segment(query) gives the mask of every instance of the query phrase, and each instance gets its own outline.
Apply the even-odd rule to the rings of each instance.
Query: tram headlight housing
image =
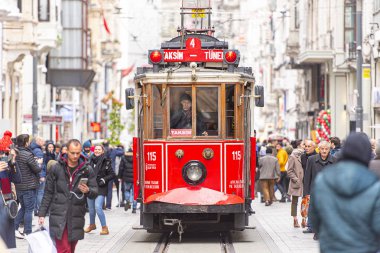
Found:
[[[193,160],[185,164],[182,170],[182,175],[184,179],[188,184],[193,185],[197,185],[201,183],[205,180],[207,173],[205,166],[200,162],[198,161]]]

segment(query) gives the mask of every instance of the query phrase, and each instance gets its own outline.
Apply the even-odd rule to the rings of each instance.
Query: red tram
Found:
[[[135,108],[138,137],[134,138],[135,196],[140,198],[142,203],[141,214],[141,226],[149,232],[159,232],[177,230],[181,234],[184,230],[199,229],[213,231],[244,230],[248,224],[248,218],[251,213],[250,204],[254,196],[255,161],[256,153],[253,126],[253,106],[263,106],[264,100],[263,88],[255,85],[255,80],[251,68],[238,66],[240,56],[239,51],[228,49],[228,43],[212,36],[214,32],[210,23],[211,7],[188,7],[183,3],[181,10],[182,28],[178,28],[179,36],[161,45],[161,49],[149,51],[149,62],[153,67],[138,67],[135,79],[135,89],[126,89],[127,109]],[[185,16],[195,14],[203,19],[208,16],[208,27],[203,29],[184,29]]]

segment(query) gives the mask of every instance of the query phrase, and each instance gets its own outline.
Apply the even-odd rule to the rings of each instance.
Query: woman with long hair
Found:
[[[110,159],[106,157],[104,147],[99,144],[95,146],[94,153],[90,160],[90,164],[93,169],[95,173],[98,186],[98,196],[94,199],[87,199],[88,209],[89,207],[90,222],[89,226],[84,230],[87,233],[91,232],[91,231],[96,229],[95,218],[96,214],[98,215],[102,228],[100,235],[109,235],[109,230],[106,224],[106,218],[103,209],[102,209],[105,197],[108,192],[108,182],[115,178],[115,174],[112,168]]]

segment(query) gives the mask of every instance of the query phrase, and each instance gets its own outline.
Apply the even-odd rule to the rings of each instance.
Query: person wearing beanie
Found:
[[[375,153],[376,154],[373,160],[370,161],[369,165],[369,169],[375,173],[379,178],[380,180],[380,140],[377,140],[376,146]]]
[[[83,143],[83,148],[82,155],[86,157],[88,159],[90,158],[93,153],[91,150],[91,145],[92,147],[91,140],[88,140]]]
[[[368,170],[368,165],[371,158],[371,144],[366,134],[362,133],[351,133],[348,137],[341,151],[340,161],[319,173],[314,184],[309,212],[313,227],[319,236],[321,252],[327,253],[332,252],[377,252],[380,248],[380,182],[374,173]]]

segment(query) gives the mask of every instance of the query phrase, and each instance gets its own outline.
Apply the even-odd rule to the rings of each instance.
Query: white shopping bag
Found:
[[[57,253],[56,247],[55,246],[47,230],[43,228],[40,229],[26,236],[26,240],[28,241],[29,247],[29,253]]]

